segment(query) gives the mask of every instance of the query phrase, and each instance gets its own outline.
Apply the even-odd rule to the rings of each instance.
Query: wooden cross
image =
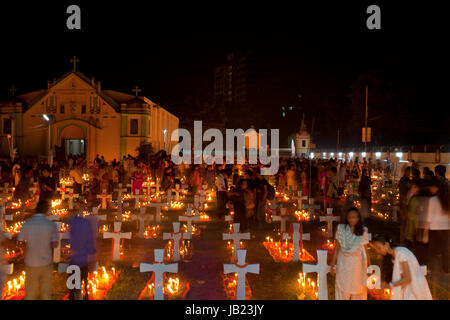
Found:
[[[132,90],[135,94],[137,98],[139,93],[139,92],[143,91],[137,86]]]
[[[236,300],[246,300],[245,279],[246,273],[250,273],[259,274],[260,270],[260,264],[246,264],[246,250],[237,250],[237,264],[224,264],[224,274],[233,273],[237,273],[238,277],[237,281],[236,296]]]
[[[178,272],[178,263],[164,264],[163,260],[164,256],[164,249],[154,249],[155,263],[151,264],[145,263],[140,263],[140,272],[154,272],[155,277],[154,294],[154,300],[164,300],[164,289],[163,276],[165,272],[176,273]]]
[[[318,210],[320,209],[320,205],[314,205],[314,198],[310,198],[309,200],[309,204],[303,206],[303,208],[308,209],[309,209],[310,217],[310,221],[313,221],[314,219],[314,210]]]
[[[130,233],[132,232],[126,232],[124,233],[120,232],[121,228],[121,222],[114,222],[114,232],[104,232],[103,234],[103,238],[106,239],[113,239],[113,261],[119,261],[120,259],[120,242],[122,238],[127,239],[131,239],[132,234]]]
[[[53,256],[53,262],[55,263],[59,263],[61,258],[61,241],[64,239],[70,239],[70,233],[68,232],[61,232],[62,222],[55,222],[56,224],[58,235],[57,247],[55,249],[54,247]]]
[[[245,233],[239,233],[240,225],[240,223],[233,223],[233,233],[223,233],[223,240],[232,240],[233,242],[233,250],[234,260],[237,261],[238,257],[238,253],[237,253],[240,247],[240,240],[242,239],[246,240],[250,240],[250,234],[249,232]]]
[[[180,254],[179,249],[181,240],[184,239],[191,239],[191,234],[190,232],[186,232],[184,233],[180,232],[180,223],[178,222],[173,222],[173,230],[175,231],[168,233],[163,233],[163,240],[167,240],[172,239],[174,243],[173,250],[173,261],[179,261],[180,259]]]
[[[17,89],[13,84],[9,89],[9,90],[14,98],[15,95],[15,91],[16,93]]]
[[[112,199],[112,196],[106,193],[106,192],[105,188],[102,193],[102,194],[97,195],[97,199],[101,199],[101,208],[104,209],[102,210],[107,209],[107,199]]]
[[[300,253],[303,249],[303,240],[310,240],[310,234],[304,234],[302,228],[302,224],[297,222],[291,224],[292,226],[292,235],[288,233],[283,233],[282,238],[282,240],[292,240],[293,244],[293,257],[291,261],[296,262],[300,260]]]
[[[284,233],[286,230],[286,222],[289,218],[289,216],[286,212],[286,208],[281,208],[280,211],[280,215],[278,216],[272,216],[272,221],[280,221],[280,229],[281,233]]]
[[[134,214],[132,215],[132,219],[134,222],[135,220],[138,225],[139,234],[139,238],[145,238],[144,234],[145,230],[145,221],[151,221],[155,218],[151,215],[146,214],[146,209],[145,207],[141,207],[140,209],[140,213],[138,214]]]
[[[149,207],[155,207],[156,209],[156,213],[155,220],[157,224],[161,223],[161,208],[165,206],[166,205],[165,203],[161,203],[161,199],[159,196],[156,203],[152,203],[152,201],[149,205]]]
[[[73,72],[75,72],[77,67],[77,63],[81,61],[75,56],[72,57],[74,58],[71,58],[70,62],[73,63]]]
[[[327,256],[328,250],[317,250],[317,264],[315,265],[311,264],[303,263],[303,273],[311,273],[316,272],[318,275],[318,292],[319,290],[318,299],[321,300],[328,300],[328,292],[327,277],[327,273],[329,273],[331,269],[327,262]]]
[[[327,208],[327,215],[325,216],[320,216],[320,222],[327,221],[328,236],[330,239],[333,235],[333,221],[339,222],[340,221],[340,217],[336,216],[333,216],[332,211],[334,210],[331,208]]]
[[[187,224],[187,232],[192,233],[192,222],[200,222],[200,216],[196,215],[192,215],[192,210],[191,208],[187,208],[187,214],[184,216],[179,216],[179,221],[185,221]]]

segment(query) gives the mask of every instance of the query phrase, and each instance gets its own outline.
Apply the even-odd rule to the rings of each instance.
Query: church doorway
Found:
[[[73,156],[80,156],[85,157],[85,152],[86,148],[85,144],[85,139],[65,139],[64,142],[65,152],[66,158],[72,155]]]

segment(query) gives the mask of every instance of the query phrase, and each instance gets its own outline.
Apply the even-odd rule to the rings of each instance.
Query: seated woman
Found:
[[[394,246],[391,239],[385,235],[377,235],[372,241],[375,248],[383,257],[381,269],[382,275],[382,288],[388,288],[392,290],[392,300],[432,300],[431,293],[427,281],[415,256],[411,251],[404,247]]]

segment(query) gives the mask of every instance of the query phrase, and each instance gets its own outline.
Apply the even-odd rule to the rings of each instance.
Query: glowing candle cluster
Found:
[[[268,251],[270,255],[271,255],[275,262],[287,262],[292,261],[293,257],[294,248],[292,243],[286,240],[284,241],[274,241],[274,239],[268,236],[265,240],[267,240],[263,244]],[[310,261],[314,261],[314,257],[309,254],[305,249],[300,246],[299,250],[299,255],[300,261],[305,262]]]
[[[200,236],[200,229],[196,226],[193,223],[191,226],[191,236],[196,236],[196,237]],[[188,226],[186,224],[183,224],[182,228],[181,226],[181,232],[188,232]]]
[[[25,292],[24,288],[25,282],[25,277],[26,275],[24,270],[20,275],[20,276],[11,280],[7,282],[3,289],[2,294],[2,299],[5,300],[20,300],[24,298]]]
[[[224,289],[228,300],[235,300],[236,298],[237,282],[238,278],[238,274],[236,273],[232,273],[228,274],[224,274],[222,275],[223,279]],[[246,300],[250,300],[252,295],[251,287],[250,286],[246,276],[245,282]]]
[[[299,273],[299,277],[297,280],[299,288],[300,293],[299,294],[299,300],[317,300],[318,298],[318,287],[314,281],[311,281],[311,278],[307,277],[305,273]]]
[[[304,210],[296,210],[294,214],[294,218],[295,217],[297,221],[309,221],[310,219],[310,215],[308,211]]]
[[[24,222],[25,221],[20,221],[8,226],[5,223],[3,230],[5,233],[9,233],[13,236],[17,235],[19,233],[22,226]]]
[[[193,246],[191,241],[189,240],[182,240],[181,242],[180,240],[179,252],[181,261],[182,260],[188,260],[192,259],[193,251]],[[164,260],[167,264],[168,263],[173,261],[173,255],[174,251],[173,240],[169,240],[164,249]]]
[[[109,271],[104,266],[100,268],[99,267],[99,271],[90,272],[88,277],[88,281],[87,288],[88,292],[89,300],[103,300],[108,292],[111,288],[119,276],[120,271],[116,271],[113,266]],[[81,285],[82,291],[82,295],[85,296],[84,285],[84,280]],[[70,297],[68,293],[62,300],[66,300]]]
[[[369,295],[376,299],[377,300],[391,300],[392,298],[392,293],[390,289],[371,289],[373,290],[368,290]]]
[[[157,226],[147,226],[144,232],[144,238],[147,239],[154,239],[158,237],[161,231],[160,225],[155,225]]]
[[[334,250],[335,246],[335,241],[333,241],[327,240],[327,243],[326,243],[322,245],[322,249],[327,250],[329,254],[332,254]]]
[[[73,185],[73,181],[72,178],[68,177],[64,178],[61,178],[60,181],[60,185],[71,186]]]

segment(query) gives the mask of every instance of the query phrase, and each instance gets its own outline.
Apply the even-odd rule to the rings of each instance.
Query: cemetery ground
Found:
[[[231,263],[232,250],[226,248],[227,241],[222,240],[222,235],[227,229],[227,223],[214,217],[214,207],[208,212],[212,221],[198,223],[202,235],[192,240],[193,250],[193,255],[191,260],[179,262],[178,273],[173,275],[181,278],[183,290],[187,291],[184,298],[191,300],[211,300],[226,299],[222,276],[224,263]],[[98,239],[98,257],[99,266],[114,267],[121,272],[119,277],[107,294],[105,299],[118,300],[137,300],[152,275],[148,272],[142,273],[138,269],[141,262],[154,263],[153,249],[163,249],[168,240],[162,240],[162,231],[167,232],[172,231],[172,222],[178,221],[178,216],[183,214],[186,210],[173,210],[163,213],[165,218],[161,224],[162,230],[157,239],[138,239],[137,234],[137,226],[136,221],[122,222],[122,232],[133,231],[133,236],[131,240],[124,240],[123,250],[124,254],[119,262],[112,263],[112,239],[102,239],[101,234]],[[302,262],[279,263],[274,261],[263,245],[264,239],[268,236],[279,238],[277,227],[280,223],[264,224],[262,229],[254,228],[250,231],[252,236],[251,240],[244,240],[247,256],[246,260],[249,264],[256,263],[260,264],[260,274],[246,274],[252,292],[251,299],[260,300],[295,300],[299,298],[299,285],[297,280],[302,269]],[[319,226],[325,226],[325,222],[304,222],[304,233],[311,233],[311,241],[303,241],[304,247],[312,256],[317,257],[316,251],[326,240],[321,231]],[[448,300],[450,296],[448,291],[444,287],[448,288],[449,276],[438,272],[432,272],[432,276],[427,276],[432,294],[434,299]],[[55,263],[52,299],[61,300],[68,292],[66,285],[67,274],[58,272],[58,267]],[[398,226],[394,223],[370,218],[366,224],[372,234],[383,233],[397,234]],[[334,300],[334,278],[328,274],[329,299]],[[24,269],[23,260],[14,264],[14,272],[11,277],[17,276]],[[107,210],[108,218],[107,224],[112,224],[115,214],[115,210]],[[374,250],[370,249],[372,263],[378,263]],[[314,272],[308,276],[316,280]],[[154,212],[154,208],[150,208],[150,212]],[[329,253],[328,259],[332,258]],[[372,299],[369,294],[368,299]]]

